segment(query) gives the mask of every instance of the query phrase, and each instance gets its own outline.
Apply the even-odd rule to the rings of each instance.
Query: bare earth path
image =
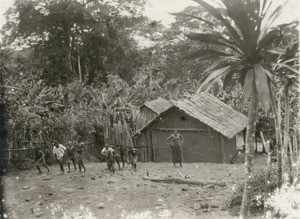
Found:
[[[38,174],[36,169],[20,172],[7,174],[4,178],[5,197],[4,202],[9,218],[27,219],[34,218],[100,218],[134,218],[139,219],[172,218],[233,218],[227,212],[222,209],[238,182],[242,182],[244,175],[244,165],[238,164],[234,165],[224,164],[200,163],[186,164],[181,168],[173,167],[171,163],[139,163],[137,172],[133,171],[130,166],[125,166],[124,170],[117,170],[114,175],[107,172],[105,163],[87,163],[87,173],[74,172],[61,174],[57,165],[50,167],[51,173]],[[143,179],[148,171],[151,177],[174,177],[178,178],[186,177],[192,180],[220,180],[228,183],[226,187],[206,185],[202,187],[196,186],[158,183]],[[210,207],[207,213],[201,207],[206,204]]]

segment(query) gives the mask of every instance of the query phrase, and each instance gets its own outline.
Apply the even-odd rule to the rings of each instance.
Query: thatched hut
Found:
[[[247,118],[212,95],[204,93],[198,94],[174,103],[173,105],[159,114],[133,135],[134,143],[142,151],[142,161],[146,162],[150,161],[155,162],[170,162],[170,149],[166,140],[173,132],[176,128],[184,139],[183,148],[183,156],[184,162],[204,162],[229,163],[237,152],[237,143],[240,141],[238,137],[246,127],[247,122]]]
[[[173,104],[171,101],[165,99],[165,98],[160,97],[154,100],[145,102],[140,108],[140,114],[145,118],[146,122],[148,122],[162,113],[174,105]]]

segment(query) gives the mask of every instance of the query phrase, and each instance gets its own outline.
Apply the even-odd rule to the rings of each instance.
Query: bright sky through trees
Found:
[[[198,5],[191,0],[149,0],[151,5],[147,5],[145,10],[145,14],[152,19],[161,21],[164,25],[168,25],[175,20],[173,16],[167,13],[174,12],[178,12],[182,10],[186,7],[190,5]],[[284,12],[278,22],[284,22],[293,20],[297,18],[299,19],[300,4],[300,0],[289,0],[289,1]],[[0,27],[5,23],[5,19],[3,15],[8,8],[12,5],[14,0],[0,0]],[[283,0],[276,0],[281,1]]]

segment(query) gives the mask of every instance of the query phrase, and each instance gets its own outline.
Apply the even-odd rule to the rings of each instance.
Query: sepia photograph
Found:
[[[300,0],[0,0],[0,219],[253,219],[300,219],[300,114],[299,37]]]

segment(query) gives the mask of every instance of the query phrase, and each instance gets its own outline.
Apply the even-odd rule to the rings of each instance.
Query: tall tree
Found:
[[[298,33],[297,29],[293,29],[287,36],[282,44],[286,45],[282,48],[273,49],[273,52],[279,56],[279,61],[274,65],[275,73],[277,83],[280,88],[280,96],[283,95],[285,109],[284,112],[284,128],[283,135],[282,160],[282,178],[284,183],[289,182],[291,175],[291,171],[292,167],[290,165],[292,162],[289,161],[289,155],[293,162],[293,150],[288,151],[290,147],[292,149],[291,145],[290,130],[291,126],[290,125],[291,115],[295,113],[297,117],[297,112],[292,112],[295,110],[291,110],[291,105],[292,95],[299,94],[299,63],[299,40]]]
[[[243,198],[240,214],[241,218],[250,217],[251,184],[253,177],[253,165],[255,131],[257,120],[259,102],[265,111],[269,110],[270,97],[269,87],[270,83],[268,79],[273,77],[269,70],[278,59],[270,58],[269,54],[272,48],[278,45],[283,38],[282,31],[298,24],[294,23],[283,24],[272,27],[276,19],[282,10],[283,4],[273,9],[269,6],[272,4],[272,0],[222,0],[219,6],[223,10],[224,14],[213,6],[202,0],[195,0],[221,23],[225,27],[221,30],[215,30],[213,25],[203,31],[191,31],[185,35],[190,39],[206,44],[222,46],[228,49],[226,52],[213,49],[204,49],[195,51],[191,56],[200,61],[214,60],[214,63],[204,72],[209,74],[200,87],[199,92],[206,86],[208,91],[212,84],[222,78],[224,78],[224,88],[230,88],[239,80],[243,88],[244,100],[246,103],[251,98],[248,115],[248,121],[246,139],[245,164],[246,168],[246,175]]]
[[[107,82],[107,76],[110,72],[121,74],[125,79],[131,72],[131,70],[139,65],[136,42],[133,40],[132,35],[137,33],[138,26],[145,23],[147,20],[142,14],[142,9],[145,1],[136,1],[132,4],[123,0],[115,0],[108,3],[98,0],[87,1],[83,0],[66,0],[60,1],[32,0],[28,1],[22,0],[16,0],[14,6],[6,12],[7,22],[2,31],[5,36],[4,41],[7,46],[28,47],[33,48],[33,52],[34,58],[32,63],[42,70],[42,76],[45,82],[50,85],[65,84],[72,81],[76,78],[88,84],[92,84],[96,81]]]

